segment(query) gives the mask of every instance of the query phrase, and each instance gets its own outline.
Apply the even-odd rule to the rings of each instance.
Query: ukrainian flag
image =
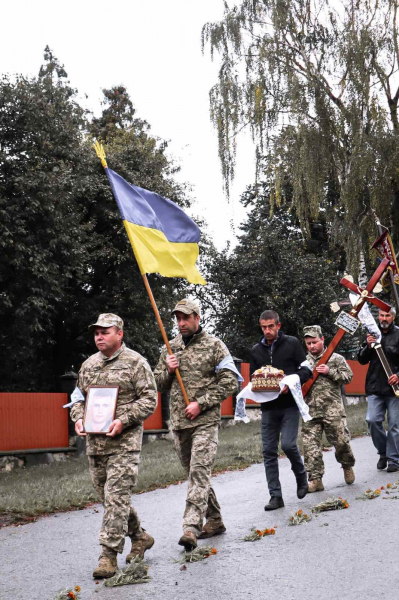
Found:
[[[199,252],[198,244],[200,236],[200,231],[197,225],[175,203],[155,193],[130,184],[106,166],[105,170],[118,206],[140,270],[141,274],[157,272],[166,277],[179,277],[186,278],[190,283],[206,285],[205,281],[196,267],[196,262]]]

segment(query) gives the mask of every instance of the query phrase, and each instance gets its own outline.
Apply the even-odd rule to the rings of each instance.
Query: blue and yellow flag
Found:
[[[106,166],[105,170],[118,206],[140,270],[141,274],[157,272],[166,277],[179,277],[186,278],[190,283],[206,285],[205,281],[196,267],[196,262],[199,252],[198,244],[200,236],[200,231],[197,225],[175,203],[155,193],[128,183],[117,174]]]

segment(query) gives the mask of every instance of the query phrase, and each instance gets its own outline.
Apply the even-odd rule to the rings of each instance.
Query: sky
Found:
[[[217,137],[209,116],[209,90],[217,81],[218,57],[212,63],[209,51],[203,55],[201,49],[201,30],[204,23],[220,20],[223,13],[223,0],[115,0],[108,2],[101,0],[72,0],[62,3],[51,0],[16,0],[2,4],[3,25],[0,40],[0,57],[1,73],[21,73],[27,76],[36,76],[43,61],[43,50],[48,44],[54,54],[65,67],[71,84],[78,89],[82,104],[98,114],[100,110],[101,89],[121,84],[126,87],[137,111],[137,116],[148,121],[153,135],[170,141],[169,153],[183,168],[177,179],[193,185],[192,195],[195,201],[191,212],[207,219],[208,230],[219,250],[229,241],[234,245],[239,225],[245,218],[245,210],[239,202],[240,195],[254,179],[255,168],[253,147],[248,136],[243,135],[237,157],[236,176],[229,202],[224,194],[221,171],[217,151]]]

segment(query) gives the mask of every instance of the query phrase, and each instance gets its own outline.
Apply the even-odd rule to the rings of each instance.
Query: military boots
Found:
[[[308,486],[308,493],[319,492],[317,491],[322,491],[324,490],[324,486],[322,480],[323,479],[317,479],[309,481]]]
[[[355,475],[354,471],[352,467],[343,467],[344,475],[344,479],[346,484],[350,485],[354,483],[355,479]]]
[[[99,563],[97,568],[93,572],[93,578],[107,578],[112,577],[115,573],[117,569],[117,552],[106,546],[102,546],[102,552],[99,558]]]
[[[131,551],[126,557],[126,562],[129,563],[133,560],[134,556],[143,559],[145,551],[153,547],[155,541],[153,537],[148,534],[144,529],[143,532],[139,539],[131,538],[132,544]]]
[[[179,545],[184,546],[186,552],[190,552],[193,550],[197,547],[197,538],[195,534],[191,531],[185,531],[183,535],[181,537],[178,543]]]
[[[212,537],[218,535],[222,534],[226,531],[226,527],[224,525],[222,521],[208,521],[204,526],[201,532],[198,537],[200,539],[204,539]]]

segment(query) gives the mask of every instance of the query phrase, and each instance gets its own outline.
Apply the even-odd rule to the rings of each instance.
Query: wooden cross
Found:
[[[348,314],[352,317],[356,318],[362,307],[367,301],[377,306],[381,310],[389,313],[391,306],[375,297],[371,293],[385,271],[389,264],[389,261],[386,257],[380,264],[368,283],[364,290],[346,278],[342,278],[340,283],[359,295],[359,298]],[[313,379],[308,380],[302,387],[303,397],[307,394],[319,375],[315,368],[327,363],[333,353],[344,335],[347,331],[340,327],[329,345],[316,365],[313,371]]]

